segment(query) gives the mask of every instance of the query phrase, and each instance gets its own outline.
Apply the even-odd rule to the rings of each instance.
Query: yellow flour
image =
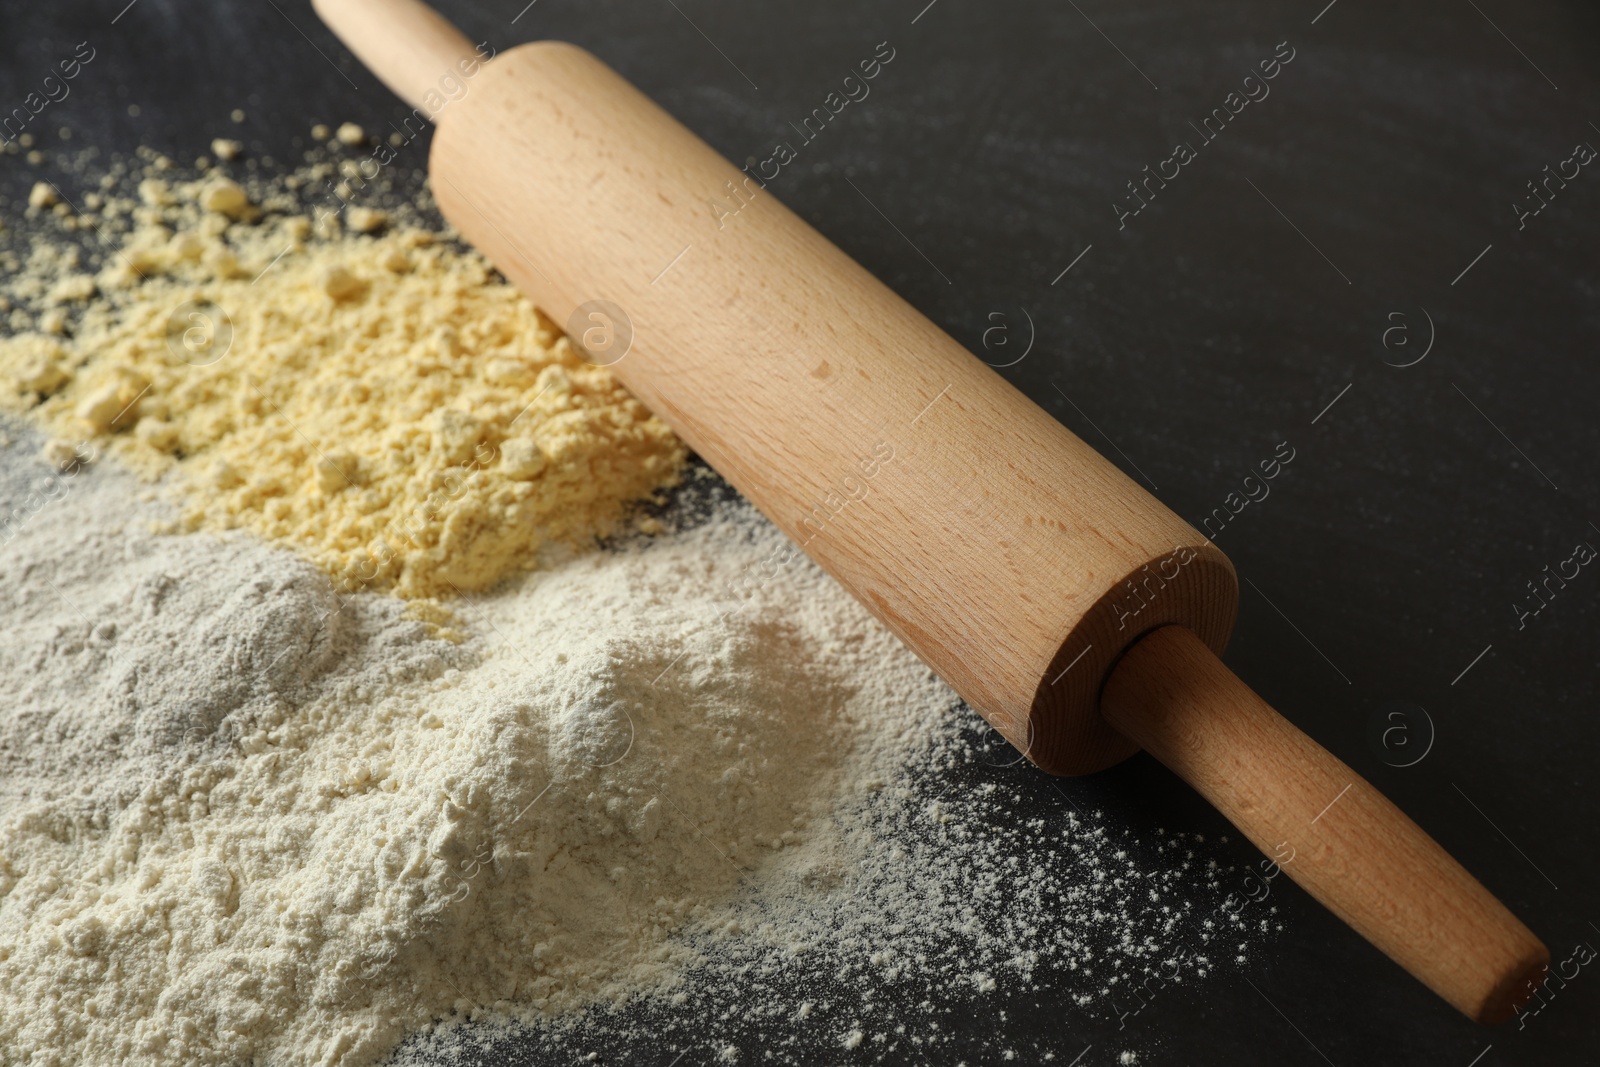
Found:
[[[635,503],[674,483],[686,454],[683,444],[601,368],[588,364],[559,331],[478,257],[415,227],[394,227],[378,237],[344,235],[331,215],[314,226],[304,215],[265,212],[231,179],[213,178],[171,188],[154,177],[141,183],[129,239],[95,276],[75,271],[75,259],[41,244],[12,289],[37,310],[26,331],[0,341],[0,394],[8,406],[30,412],[66,444],[90,438],[148,476],[175,475],[189,528],[246,529],[296,547],[347,589],[368,587],[424,598],[485,589],[531,564],[543,540],[587,541],[616,531]]]

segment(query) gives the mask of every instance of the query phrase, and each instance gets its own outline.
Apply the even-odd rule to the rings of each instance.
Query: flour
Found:
[[[1197,978],[1208,964],[1195,910],[1217,878],[1182,840],[1163,841],[1161,865],[1139,864],[1088,814],[1014,827],[987,825],[1006,798],[946,775],[975,755],[951,693],[821,572],[801,559],[773,573],[783,536],[735,502],[654,542],[576,557],[457,608],[465,640],[452,642],[377,593],[335,598],[327,578],[289,552],[250,539],[149,533],[161,510],[115,470],[91,468],[13,536],[0,575],[9,618],[27,618],[0,669],[19,697],[0,711],[7,772],[0,828],[0,1032],[14,1035],[0,1063],[376,1063],[409,1034],[451,1022],[408,1050],[409,1058],[509,1031],[571,1041],[571,1022],[625,1033],[633,1004],[658,1003],[694,1019],[729,1017],[766,1027],[814,1010],[793,993],[822,977],[896,1001],[1026,986],[1041,968],[1081,969],[1086,1010],[1143,970],[1166,962]],[[831,1044],[887,1048],[869,999],[852,1008]]]
[[[251,539],[157,537],[148,530],[157,508],[131,501],[132,486],[111,472],[92,471],[56,478],[52,502],[18,528],[0,558],[0,609],[9,621],[7,639],[0,647],[0,676],[7,680],[8,711],[0,717],[0,805],[49,802],[58,812],[83,808],[100,814],[179,759],[221,755],[229,741],[282,722],[290,708],[340,686],[438,673],[446,659],[424,636],[428,627],[405,619],[403,604],[381,598],[363,598],[341,612],[324,579],[310,564]],[[391,652],[383,660],[351,653],[377,633]]]
[[[686,453],[683,443],[600,366],[594,365],[480,256],[457,246],[434,228],[399,223],[388,233],[389,212],[353,206],[333,216],[304,203],[290,179],[312,180],[318,168],[245,186],[217,170],[185,182],[156,160],[140,171],[138,205],[101,211],[106,223],[131,226],[114,255],[41,239],[25,255],[0,250],[0,307],[16,336],[0,336],[0,407],[24,414],[66,442],[85,441],[177,490],[180,522],[190,529],[247,530],[298,550],[346,589],[393,590],[415,599],[483,591],[532,564],[545,541],[588,543],[627,528],[640,517],[633,506],[675,483]],[[72,216],[39,224],[66,228]]]
[[[797,569],[774,599],[729,614],[724,590],[773,550],[777,532],[724,518],[655,545],[577,559],[519,588],[460,608],[476,636],[459,645],[430,637],[396,602],[366,593],[335,602],[326,579],[287,552],[258,543],[151,535],[127,479],[101,470],[39,516],[10,544],[2,580],[11,604],[38,612],[3,668],[26,688],[4,719],[9,763],[27,774],[8,785],[0,886],[0,1028],[39,1062],[368,1062],[433,1017],[485,1005],[549,1014],[670,985],[698,953],[666,934],[709,914],[747,877],[811,838],[813,826],[872,775],[882,748],[857,742],[870,731],[913,735],[951,703],[947,691],[815,568]],[[88,766],[105,780],[92,816],[72,821],[62,801]],[[862,677],[908,698],[888,709]]]

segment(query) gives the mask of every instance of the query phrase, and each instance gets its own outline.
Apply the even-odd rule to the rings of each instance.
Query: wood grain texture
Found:
[[[1134,746],[1103,723],[1096,706],[1100,683],[1121,650],[1151,625],[1181,621],[1220,651],[1232,626],[1238,594],[1231,565],[1211,543],[606,66],[569,44],[539,43],[510,50],[480,72],[471,95],[444,115],[431,152],[434,192],[448,219],[559,323],[588,300],[610,300],[632,320],[632,350],[613,368],[624,383],[1038,765],[1061,774],[1095,771],[1130,755]]]
[[[1362,935],[1465,1014],[1485,1023],[1503,1021],[1528,999],[1549,964],[1548,950],[1521,922],[1409,818],[1356,773],[1284,719],[1227,669],[1201,641],[1180,626],[1154,631],[1128,651],[1107,680],[1102,704],[1107,719],[1194,787],[1269,856],[1293,855],[1280,869]]]

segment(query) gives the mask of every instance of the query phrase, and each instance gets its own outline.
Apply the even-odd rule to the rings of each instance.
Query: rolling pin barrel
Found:
[[[1250,692],[1219,661],[1239,602],[1234,570],[1221,551],[782,205],[768,187],[805,147],[785,146],[740,170],[594,57],[565,43],[522,45],[473,70],[469,86],[440,110],[430,163],[433,191],[446,217],[508,277],[883,622],[1033,762],[1056,774],[1105,768],[1144,746],[1188,781],[1264,849],[1295,851],[1281,869],[1460,1010],[1486,1022],[1508,1016],[1549,959],[1536,938],[1404,815]],[[415,104],[474,52],[466,40],[417,0],[315,0],[320,14],[392,89]],[[1348,786],[1331,810],[1319,812],[1340,782]]]
[[[590,53],[566,44],[536,42],[501,54],[478,74],[468,95],[442,115],[430,159],[434,193],[448,219],[578,341],[598,321],[611,344],[627,334],[628,348],[605,356],[619,378],[1032,760],[1059,774],[1106,768],[1135,749],[1097,714],[1099,686],[1119,654],[1153,626],[1181,622],[1220,653],[1234,620],[1238,590],[1232,567],[1211,543],[775,199],[757,172],[741,172]]]

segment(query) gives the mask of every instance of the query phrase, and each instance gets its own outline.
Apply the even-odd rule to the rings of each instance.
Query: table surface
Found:
[[[881,41],[896,49],[893,64],[771,187],[784,201],[1070,427],[1196,525],[1243,492],[1243,478],[1284,441],[1296,454],[1265,497],[1211,528],[1246,584],[1229,663],[1283,713],[1391,796],[1542,936],[1558,961],[1600,936],[1593,766],[1600,735],[1594,704],[1600,576],[1584,570],[1535,614],[1527,585],[1600,537],[1596,421],[1600,173],[1572,162],[1576,144],[1600,145],[1595,52],[1600,12],[1580,2],[1384,4],[1363,0],[1130,5],[818,0],[755,6],[727,0],[459,1],[439,5],[473,38],[502,47],[547,36],[589,47],[733,160],[764,155]],[[945,1022],[961,1035],[936,1055],[982,1062],[998,1030],[1062,1062],[1109,1063],[1128,1048],[1144,1063],[1574,1064],[1595,1062],[1600,980],[1585,970],[1525,1024],[1482,1029],[1459,1016],[1291,886],[1276,897],[1286,930],[1237,967],[1165,993],[1134,1019],[1071,1010],[1049,989],[955,1007]],[[0,3],[0,101],[8,110],[82,40],[97,57],[43,126],[70,125],[75,141],[124,152],[142,141],[186,159],[223,134],[284,159],[313,119],[383,127],[406,111],[324,30],[304,1]],[[1146,756],[1063,786],[1125,828],[1226,833],[1222,819]],[[1275,54],[1293,56],[1214,140],[1196,128],[1214,107],[1235,107],[1247,74]],[[1025,765],[1005,770],[1023,809],[1060,810],[1049,780]],[[711,1045],[607,1049],[630,1063],[711,1062]],[[0,195],[24,196],[32,173],[17,155],[0,157]],[[529,1049],[498,1047],[490,1062],[544,1062]],[[1166,163],[1179,141],[1196,147],[1185,165]],[[1171,177],[1138,192],[1148,167]],[[869,1046],[829,1060],[875,1059]],[[1237,863],[1257,858],[1234,837]]]

